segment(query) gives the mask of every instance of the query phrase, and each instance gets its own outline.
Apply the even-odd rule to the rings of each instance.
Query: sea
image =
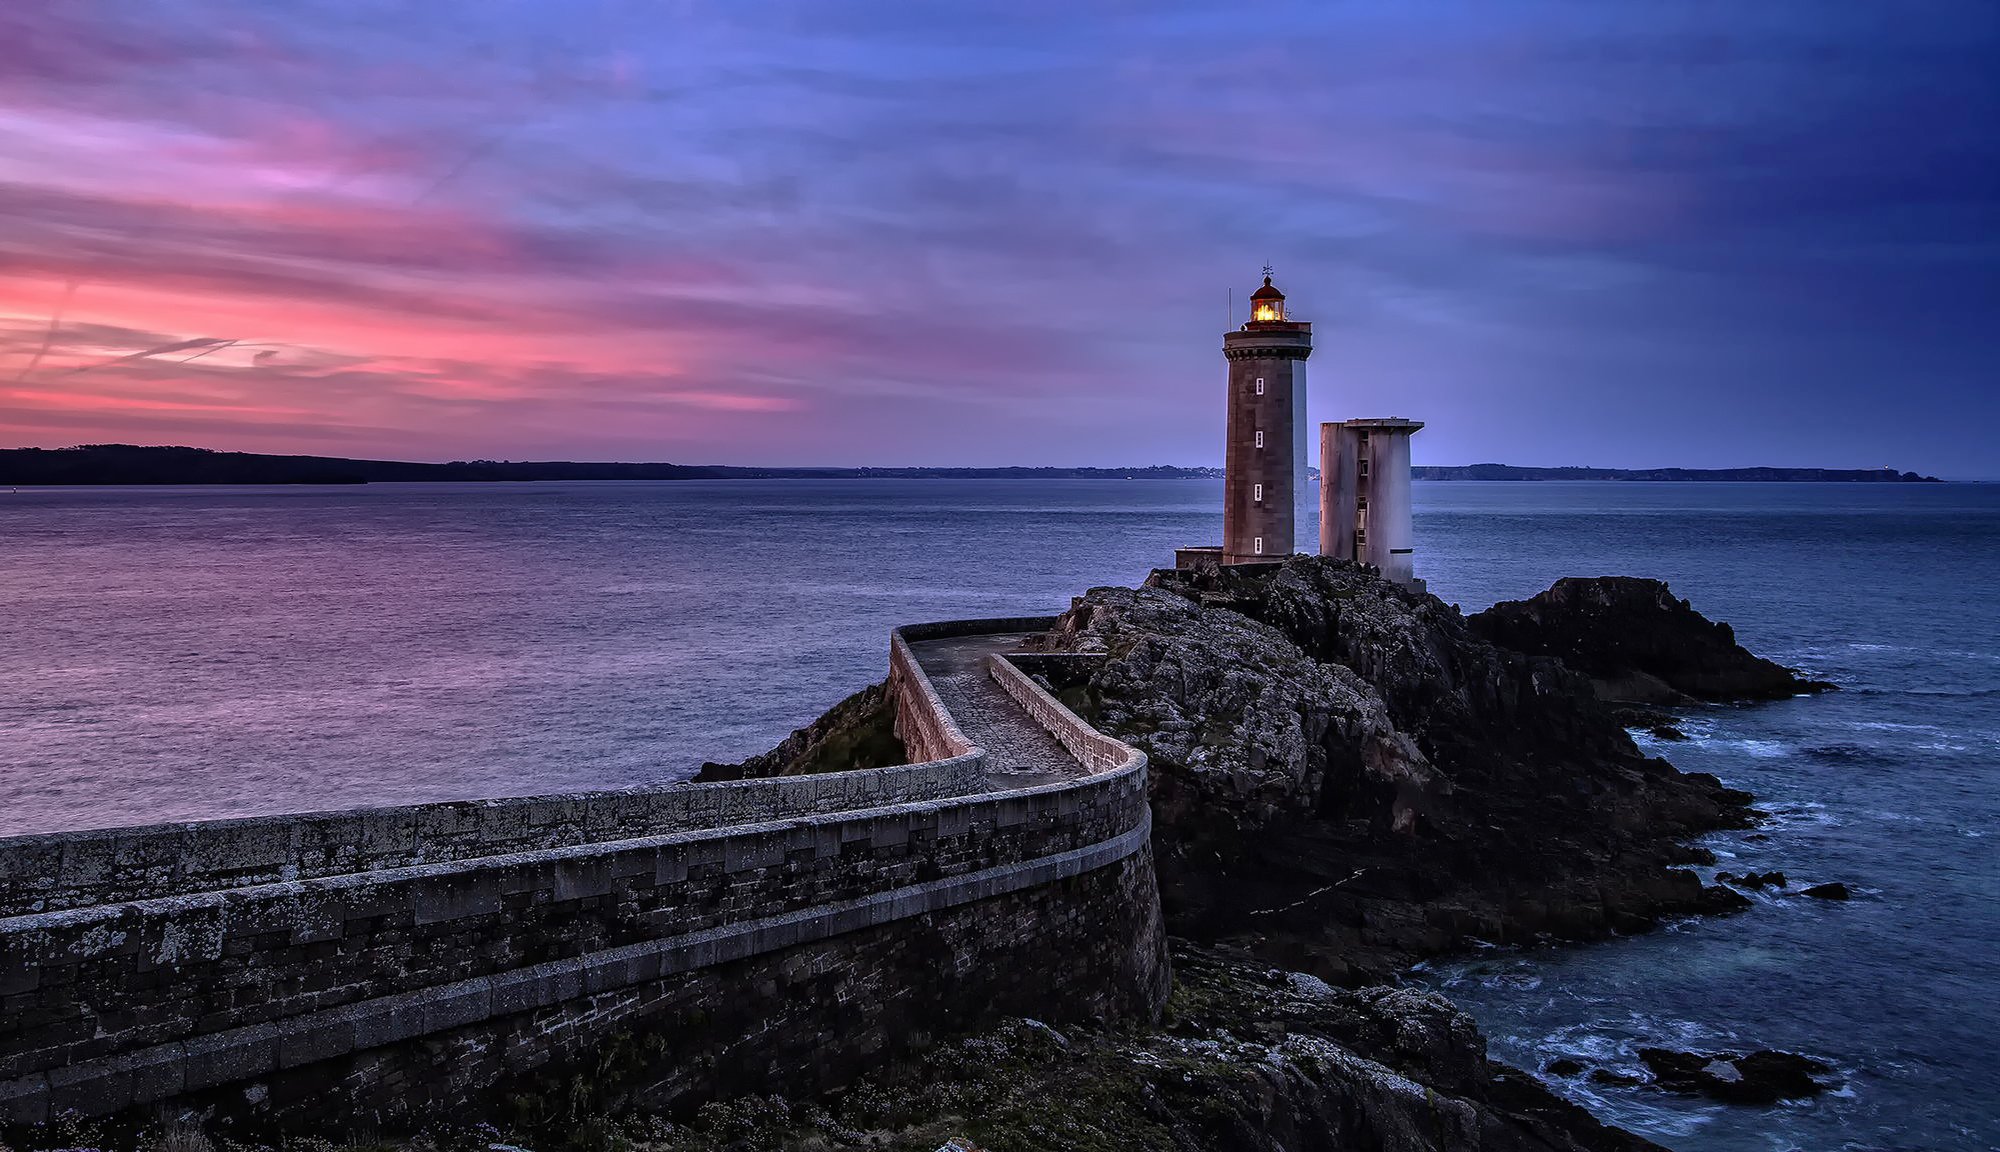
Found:
[[[1180,546],[1219,540],[1219,481],[882,479],[0,491],[0,834],[587,789],[682,780],[702,763],[755,754],[885,671],[888,628],[907,621],[1059,611],[1090,585],[1136,583]],[[1812,1101],[1767,1108],[1729,1106],[1542,1074],[1552,1088],[1678,1151],[2000,1149],[2000,509],[2000,484],[1417,483],[1418,563],[1433,592],[1469,611],[1535,593],[1565,574],[1658,576],[1757,652],[1841,685],[1829,696],[1683,712],[1687,742],[1645,742],[1648,750],[1752,792],[1769,817],[1761,831],[1710,837],[1723,869],[1783,870],[1793,883],[1737,917],[1691,919],[1652,933],[1581,947],[1484,950],[1410,975],[1444,992],[1479,1019],[1495,1057],[1537,1072],[1558,1056],[1629,1071],[1641,1046],[1804,1051],[1836,1066],[1844,1087]],[[1852,901],[1825,903],[1794,894],[1806,883],[1848,883]]]

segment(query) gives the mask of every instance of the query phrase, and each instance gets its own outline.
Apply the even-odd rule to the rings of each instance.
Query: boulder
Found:
[[[1705,887],[1701,890],[1702,894],[1700,911],[1709,914],[1727,914],[1744,910],[1752,906],[1752,902],[1746,897],[1726,886],[1718,884]]]
[[[1767,887],[1786,888],[1788,881],[1783,871],[1773,871],[1762,873],[1751,871],[1739,875],[1728,872],[1717,872],[1716,879],[1721,882],[1741,889],[1761,890]]]
[[[1838,881],[1814,885],[1804,889],[1802,895],[1818,899],[1837,901],[1845,901],[1851,899],[1851,892],[1848,886]]]
[[[1473,631],[1491,642],[1525,653],[1553,658],[1590,677],[1601,698],[1645,704],[1769,700],[1832,689],[1832,684],[1805,678],[1793,670],[1755,656],[1737,643],[1729,624],[1707,620],[1685,600],[1674,597],[1665,582],[1632,577],[1565,578],[1529,600],[1500,603],[1469,618]]]
[[[1834,1070],[1830,1065],[1807,1056],[1782,1051],[1760,1050],[1745,1054],[1687,1052],[1657,1048],[1642,1048],[1638,1054],[1653,1076],[1653,1083],[1662,1089],[1685,1094],[1698,1094],[1729,1103],[1766,1104],[1814,1096],[1834,1086],[1824,1079]]]
[[[1627,1087],[1642,1085],[1647,1081],[1640,1075],[1607,1068],[1594,1068],[1589,1075],[1589,1081],[1602,1085]]]

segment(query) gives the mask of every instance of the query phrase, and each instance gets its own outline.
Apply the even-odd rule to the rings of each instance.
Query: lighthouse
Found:
[[[1228,364],[1223,563],[1238,564],[1285,558],[1295,551],[1296,502],[1307,491],[1307,435],[1305,362],[1312,350],[1311,324],[1288,319],[1284,294],[1273,285],[1269,267],[1262,286],[1251,295],[1251,318],[1238,329],[1224,333],[1224,354]]]

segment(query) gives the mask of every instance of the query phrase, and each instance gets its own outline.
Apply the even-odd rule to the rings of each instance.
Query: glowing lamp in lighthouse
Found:
[[[1266,274],[1262,287],[1251,295],[1251,322],[1256,323],[1282,323],[1285,319],[1285,298],[1282,292],[1273,286],[1270,275]]]

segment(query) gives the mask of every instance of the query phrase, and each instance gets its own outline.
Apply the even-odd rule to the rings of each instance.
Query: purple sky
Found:
[[[1899,466],[1961,477],[2000,474],[2000,5],[1991,0],[1476,3],[976,3],[365,0],[6,0],[0,17],[0,445],[120,441],[411,458],[607,458],[767,464],[1218,464],[1226,288],[1242,303],[1266,260],[1319,343],[1311,365],[1312,419],[1399,414],[1425,419],[1418,463]]]

